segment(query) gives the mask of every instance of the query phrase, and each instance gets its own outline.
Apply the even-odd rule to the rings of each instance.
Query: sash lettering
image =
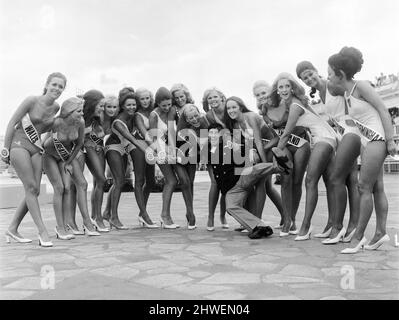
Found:
[[[103,146],[103,139],[99,138],[98,136],[94,134],[90,134],[90,138],[95,144],[99,146]]]
[[[40,136],[32,123],[30,119],[29,114],[27,114],[21,119],[22,127],[27,137],[31,143],[35,145],[43,152],[43,148],[42,148]]]
[[[299,148],[305,144],[308,141],[296,135],[292,134],[291,134],[289,138],[287,143],[295,147]],[[284,128],[277,128],[279,129],[274,129],[277,134],[280,138],[284,131]]]
[[[357,120],[353,120],[360,132],[364,137],[370,141],[385,141],[384,137],[374,130],[370,128],[358,121]]]
[[[70,153],[65,147],[58,139],[57,137],[57,133],[54,133],[53,136],[53,143],[58,155],[61,159],[61,160],[65,162],[68,159],[70,155]]]
[[[342,136],[344,134],[345,130],[345,128],[340,125],[335,119],[331,118],[330,120],[332,123],[331,127],[333,128],[335,132],[336,132]]]

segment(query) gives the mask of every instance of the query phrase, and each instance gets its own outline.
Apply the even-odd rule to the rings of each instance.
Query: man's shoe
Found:
[[[271,227],[269,226],[256,226],[248,235],[249,238],[252,239],[257,239],[265,237],[267,237],[273,234],[273,231]]]
[[[269,226],[262,226],[260,227],[262,231],[263,237],[268,237],[272,235],[273,233],[273,229]]]

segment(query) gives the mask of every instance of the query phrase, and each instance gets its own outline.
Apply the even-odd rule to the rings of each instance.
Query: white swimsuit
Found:
[[[356,87],[357,83],[355,83],[349,95],[345,97],[347,103],[348,113],[353,120],[358,130],[359,134],[362,139],[362,143],[365,144],[371,141],[385,141],[385,132],[380,116],[378,112],[371,104],[366,101],[353,97],[353,93]]]
[[[325,120],[321,118],[315,110],[310,106],[306,108],[296,103],[291,104],[295,105],[301,108],[304,112],[299,118],[296,124],[297,126],[301,126],[306,127],[310,130],[312,137],[313,144],[320,142],[325,142],[330,144],[335,151],[337,144],[337,135],[335,131],[329,126]]]
[[[140,116],[142,118],[144,126],[147,131],[150,129],[149,118],[139,112],[135,113]],[[145,140],[141,133],[138,129],[135,129],[132,133],[132,135],[136,137],[136,138],[141,140]]]
[[[346,134],[350,133],[359,134],[358,130],[356,126],[351,125],[352,119],[349,114],[347,114],[345,106],[345,98],[341,96],[332,96],[329,91],[326,84],[326,95],[325,100],[324,109],[327,114],[332,117],[331,121],[334,121],[336,131],[338,132],[341,137],[340,138]]]

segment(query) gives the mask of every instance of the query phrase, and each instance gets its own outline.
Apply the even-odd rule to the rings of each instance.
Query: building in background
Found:
[[[399,145],[399,74],[397,75],[391,74],[387,76],[381,73],[379,77],[376,77],[375,89],[382,99],[391,116],[394,129],[394,140],[397,145]],[[384,171],[387,173],[399,173],[399,156],[397,155],[394,157],[388,156],[384,164]]]

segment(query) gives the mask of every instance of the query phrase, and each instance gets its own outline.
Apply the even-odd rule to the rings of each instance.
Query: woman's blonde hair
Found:
[[[226,97],[223,92],[219,89],[215,87],[212,87],[205,90],[202,101],[204,111],[207,112],[210,110],[209,105],[207,99],[210,93],[213,91],[217,92],[221,99],[224,104],[226,100]]]

